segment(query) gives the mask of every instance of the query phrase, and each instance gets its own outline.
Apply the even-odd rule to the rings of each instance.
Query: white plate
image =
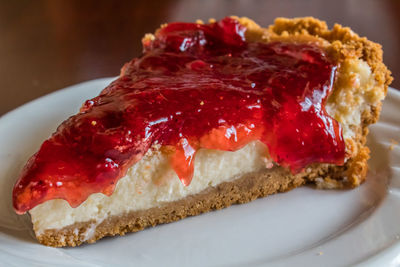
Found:
[[[400,264],[400,145],[395,145],[390,149],[392,140],[400,141],[400,93],[390,88],[385,102],[380,122],[372,126],[368,140],[372,155],[367,182],[355,190],[333,191],[315,190],[309,187],[302,187],[283,194],[279,194],[242,205],[238,205],[216,212],[212,212],[173,223],[159,226],[137,233],[115,238],[106,238],[95,244],[74,248],[60,249],[46,247],[37,243],[32,236],[27,218],[15,215],[11,206],[11,193],[13,184],[20,170],[28,158],[65,118],[76,112],[83,101],[98,94],[112,79],[107,78],[91,81],[73,86],[35,100],[7,114],[0,118],[0,265],[11,266],[115,266],[253,266],[261,265],[278,266],[344,266],[357,264],[387,266]]]

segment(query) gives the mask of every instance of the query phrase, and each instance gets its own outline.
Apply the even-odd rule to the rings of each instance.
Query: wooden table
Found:
[[[193,21],[199,18],[205,20],[211,17],[218,18],[233,14],[252,18],[261,25],[265,26],[271,24],[276,16],[294,17],[303,16],[313,16],[326,20],[330,27],[336,22],[350,27],[357,33],[383,45],[385,53],[384,61],[392,71],[395,78],[400,76],[400,0],[241,0],[187,0],[183,1],[163,0],[131,1],[35,0],[1,0],[0,5],[0,115],[26,102],[69,85],[92,79],[118,75],[121,66],[132,58],[139,55],[141,51],[141,37],[148,32],[152,32],[162,23],[173,21]],[[400,80],[395,80],[392,86],[400,89]]]

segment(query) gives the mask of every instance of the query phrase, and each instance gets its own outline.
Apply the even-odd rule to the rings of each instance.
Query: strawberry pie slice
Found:
[[[278,19],[268,28],[262,28],[247,18],[228,17],[211,23],[170,23],[143,38],[143,54],[123,67],[119,78],[114,81],[96,97],[85,102],[78,113],[64,121],[52,135],[28,161],[14,187],[13,204],[17,214],[30,213],[36,237],[41,244],[52,246],[75,246],[85,242],[91,243],[105,236],[138,231],[150,226],[174,221],[190,216],[295,188],[306,183],[313,183],[319,188],[356,187],[365,180],[369,151],[365,144],[368,125],[378,120],[381,104],[391,80],[390,73],[382,62],[382,52],[380,46],[356,35],[349,29],[336,25],[329,31],[325,23],[312,18]]]

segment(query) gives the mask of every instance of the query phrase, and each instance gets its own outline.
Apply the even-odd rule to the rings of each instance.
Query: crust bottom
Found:
[[[315,182],[323,176],[327,185],[331,181],[337,184],[347,171],[347,164],[344,166],[321,165],[312,167],[299,174],[293,175],[288,171],[280,167],[278,167],[258,173],[247,174],[231,182],[225,182],[215,187],[211,187],[199,193],[174,202],[164,203],[163,205],[145,210],[137,211],[115,216],[110,216],[97,225],[96,221],[79,222],[61,229],[50,229],[37,236],[38,241],[45,245],[54,247],[73,246],[77,246],[85,242],[89,243],[93,243],[106,236],[123,235],[129,232],[136,232],[144,229],[148,227],[171,222],[210,211],[228,207],[233,204],[239,204],[249,202],[261,197],[290,190],[309,182]],[[359,160],[365,161],[366,157]],[[341,180],[341,184],[346,184]]]

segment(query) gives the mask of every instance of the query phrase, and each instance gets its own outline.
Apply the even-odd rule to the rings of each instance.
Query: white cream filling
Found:
[[[56,199],[48,201],[33,208],[30,212],[35,232],[39,234],[46,229],[59,229],[77,222],[83,222],[96,219],[96,225],[109,216],[122,214],[126,212],[146,209],[158,206],[162,203],[178,200],[192,194],[196,194],[211,186],[215,186],[223,182],[230,181],[247,173],[257,172],[272,165],[266,160],[267,152],[266,146],[258,141],[250,143],[241,149],[234,152],[202,149],[197,153],[195,160],[195,167],[193,179],[189,186],[184,186],[171,167],[167,156],[159,151],[149,151],[144,158],[128,170],[126,176],[120,179],[113,194],[109,197],[99,193],[91,195],[86,201],[76,208],[71,208],[65,200]],[[90,236],[91,232],[86,234]]]
[[[369,66],[365,61],[357,59],[353,59],[344,62],[340,68],[340,73],[337,80],[338,86],[336,95],[331,99],[329,99],[326,105],[326,111],[342,125],[344,140],[354,138],[356,134],[353,130],[356,127],[361,124],[361,116],[366,109],[368,109],[370,105],[384,99],[384,93],[383,88],[376,88],[377,84]]]
[[[128,170],[127,175],[120,179],[113,194],[109,197],[99,193],[91,195],[86,201],[76,208],[71,208],[65,200],[51,200],[37,206],[30,210],[32,220],[36,234],[40,235],[45,229],[59,229],[77,222],[96,221],[85,235],[85,239],[90,239],[96,226],[109,216],[122,214],[127,212],[146,209],[158,206],[162,203],[178,200],[190,195],[196,194],[211,186],[215,186],[223,182],[231,181],[247,173],[259,171],[272,165],[271,161],[267,160],[267,148],[259,141],[250,143],[238,151],[232,152],[202,149],[198,153],[195,160],[195,168],[193,180],[189,186],[185,187],[170,166],[167,156],[158,151],[149,151],[144,158]],[[384,96],[383,90],[374,90],[376,83],[369,66],[361,60],[351,60],[342,66],[341,72],[346,74],[340,78],[340,89],[335,99],[326,105],[327,112],[342,124],[344,139],[352,138],[356,135],[352,130],[352,125],[359,125],[362,112],[367,108],[371,101],[382,100]]]

